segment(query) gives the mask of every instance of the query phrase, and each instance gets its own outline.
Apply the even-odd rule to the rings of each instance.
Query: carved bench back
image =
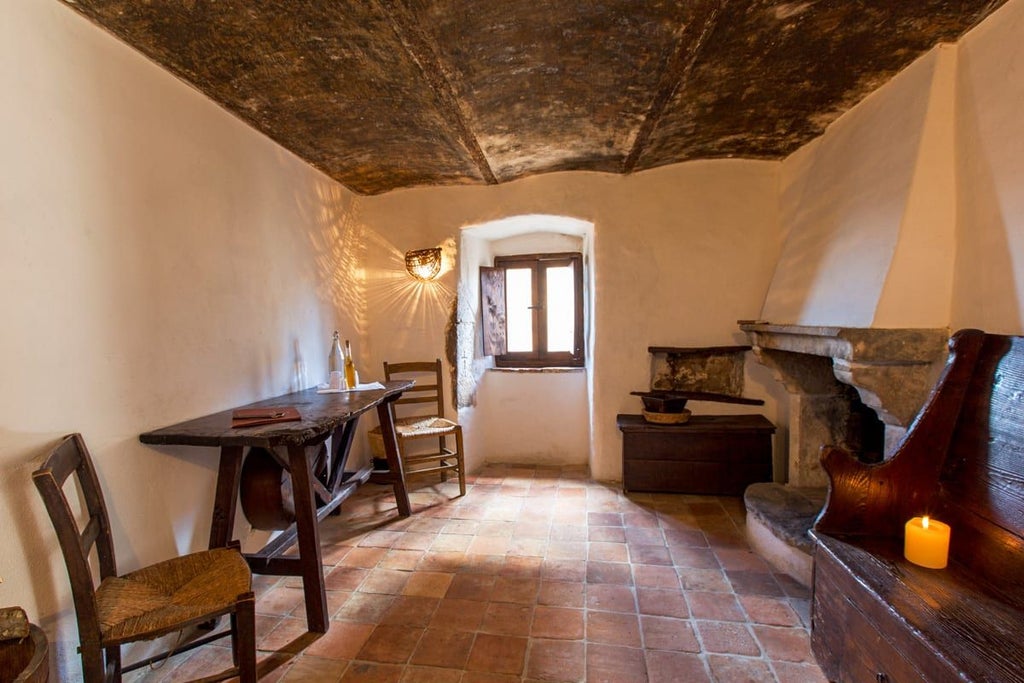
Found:
[[[971,376],[940,477],[936,518],[947,520],[952,526],[951,555],[978,575],[980,581],[995,580],[1001,587],[999,592],[1016,604],[1024,605],[1024,337],[985,335],[977,363]]]

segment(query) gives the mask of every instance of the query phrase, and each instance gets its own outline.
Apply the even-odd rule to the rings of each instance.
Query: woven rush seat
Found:
[[[459,425],[445,418],[431,417],[423,418],[412,417],[408,418],[400,418],[395,420],[395,424],[396,432],[401,436],[407,437],[413,435],[429,436],[432,435],[440,435],[452,433]]]
[[[251,574],[245,561],[237,551],[221,548],[170,559],[118,577],[110,577],[103,580],[96,591],[96,602],[100,629],[104,643],[110,645],[139,640],[148,640],[181,629],[182,624],[204,621],[209,614],[227,609],[242,595],[251,590]]]

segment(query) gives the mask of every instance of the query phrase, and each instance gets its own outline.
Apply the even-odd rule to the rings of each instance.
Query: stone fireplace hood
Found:
[[[775,368],[773,351],[810,355],[832,359],[832,373],[836,379],[855,388],[864,403],[874,409],[885,424],[907,427],[920,408],[937,377],[946,353],[949,329],[889,329],[786,325],[766,323],[741,323],[740,327],[748,336],[759,360],[782,373],[780,380],[786,383],[799,379],[786,377],[788,368]]]

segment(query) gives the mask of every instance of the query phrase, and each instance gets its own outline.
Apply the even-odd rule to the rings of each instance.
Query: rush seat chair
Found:
[[[69,575],[78,624],[84,680],[88,683],[120,682],[122,674],[167,657],[168,652],[122,668],[120,648],[122,644],[157,638],[230,615],[230,629],[189,642],[174,652],[186,651],[230,634],[236,674],[243,683],[256,683],[255,610],[249,567],[236,548],[219,548],[178,557],[118,576],[108,514],[94,466],[81,434],[67,435],[32,475],[55,529]],[[63,486],[72,475],[76,475],[85,525],[81,528]],[[94,546],[97,552],[100,582],[95,582],[89,559]]]
[[[461,496],[466,494],[462,428],[459,424],[444,417],[444,406],[441,359],[435,361],[419,362],[383,363],[385,380],[411,379],[415,381],[414,386],[403,393],[402,397],[393,403],[396,414],[394,421],[399,453],[406,479],[432,474],[439,474],[443,482],[449,472],[457,473]],[[436,438],[436,449],[432,446],[425,451],[415,448],[416,441]],[[381,442],[380,426],[371,430],[370,439]],[[453,449],[448,439],[455,441]]]

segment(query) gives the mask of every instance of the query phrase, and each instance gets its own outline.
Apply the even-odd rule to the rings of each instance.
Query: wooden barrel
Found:
[[[243,512],[251,525],[260,530],[280,530],[288,528],[295,520],[295,507],[290,473],[278,458],[269,450],[257,447],[249,448],[242,468],[240,482],[240,499]],[[322,444],[317,448],[307,449],[306,456],[313,460],[313,473],[322,481],[327,469],[327,448]]]
[[[29,635],[23,638],[0,641],[0,683],[42,683],[48,680],[48,648],[46,636],[42,630],[34,624],[29,624]]]

